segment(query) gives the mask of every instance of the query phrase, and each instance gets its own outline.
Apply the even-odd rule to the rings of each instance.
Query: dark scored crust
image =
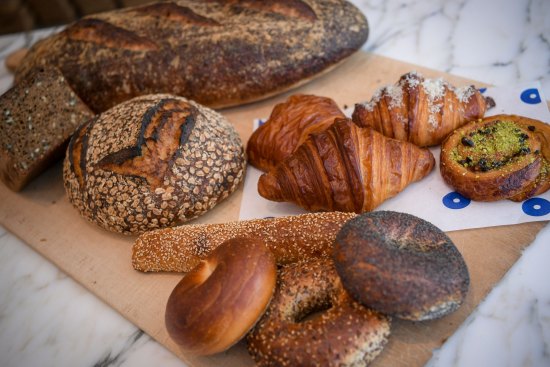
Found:
[[[99,115],[80,128],[71,139],[64,165],[65,186],[70,200],[84,217],[106,229],[127,234],[136,234],[149,230],[168,226],[197,217],[213,207],[236,189],[244,176],[245,162],[242,143],[236,131],[223,116],[194,102],[171,95],[146,95],[123,103]]]
[[[19,80],[33,68],[53,64],[59,67],[71,85],[83,100],[96,111],[102,111],[137,95],[168,92],[186,97],[208,106],[217,108],[249,102],[280,92],[304,82],[341,61],[361,47],[369,35],[365,16],[349,2],[338,0],[282,0],[265,2],[248,0],[216,1],[181,0],[91,15],[74,23],[63,31],[37,43],[30,51],[17,71],[15,80]]]
[[[344,286],[354,299],[365,305],[383,313],[405,319],[418,321],[438,318],[456,310],[462,303],[469,287],[469,273],[463,258],[447,235],[429,222],[408,214],[388,211],[379,211],[361,215],[348,221],[337,235],[333,254],[336,268]]]

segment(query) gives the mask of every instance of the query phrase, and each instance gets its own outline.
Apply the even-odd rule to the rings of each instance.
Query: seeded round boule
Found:
[[[158,94],[135,98],[114,107],[81,126],[71,139],[64,163],[64,183],[70,201],[85,218],[108,230],[128,234],[138,234],[150,230],[174,225],[197,217],[209,210],[232,193],[244,178],[245,162],[243,146],[238,134],[230,123],[220,114],[193,101],[172,95]]]

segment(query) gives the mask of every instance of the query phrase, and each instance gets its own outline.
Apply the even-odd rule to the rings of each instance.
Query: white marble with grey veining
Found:
[[[370,0],[354,1],[367,15],[372,30],[364,50],[496,85],[506,85],[535,80],[541,81],[546,98],[550,96],[550,0],[426,0],[420,1]],[[36,366],[185,366],[177,358],[0,226],[0,367]],[[550,366],[550,246],[550,225],[547,225],[505,277],[458,330],[434,355],[428,365],[433,367],[454,366]],[[12,81],[4,67],[3,58],[10,52],[49,32],[44,31],[27,36],[21,35],[0,37],[0,92],[4,92]]]

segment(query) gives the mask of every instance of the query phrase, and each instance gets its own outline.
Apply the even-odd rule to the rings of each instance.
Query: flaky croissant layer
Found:
[[[399,193],[408,185],[425,177],[434,167],[434,158],[429,150],[420,148],[410,143],[388,138],[370,128],[360,128],[349,119],[338,119],[326,130],[313,134],[290,156],[267,173],[261,176],[257,186],[260,195],[270,200],[292,202],[308,210],[335,210],[360,213],[373,210],[383,202]]]
[[[397,139],[414,143],[419,146],[432,146],[440,144],[447,135],[457,128],[471,120],[483,117],[487,109],[495,104],[492,99],[483,97],[479,91],[472,86],[467,86],[456,88],[441,78],[437,79],[427,79],[415,71],[403,75],[395,85],[386,86],[377,90],[370,101],[356,105],[352,117],[353,121],[360,126],[369,126],[386,136]]]

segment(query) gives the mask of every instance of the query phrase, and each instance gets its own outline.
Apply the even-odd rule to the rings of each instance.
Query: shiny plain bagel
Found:
[[[337,235],[333,255],[336,268],[345,288],[357,301],[382,313],[405,319],[418,321],[437,318],[453,312],[462,304],[469,286],[469,275],[467,267],[461,255],[447,235],[429,222],[408,214],[388,211],[378,211],[361,215],[347,222]]]
[[[365,307],[354,301],[343,288],[337,274],[331,259],[325,258],[290,264],[283,267],[279,274],[278,285],[268,310],[247,338],[249,352],[259,366],[364,366],[375,358],[381,351],[387,342],[390,330],[390,318]]]
[[[165,321],[167,330],[172,339],[187,353],[197,355],[208,355],[224,351],[240,340],[254,325],[265,311],[275,289],[277,271],[274,257],[260,239],[236,238],[227,241],[216,249],[180,281],[170,295],[166,306]]]

